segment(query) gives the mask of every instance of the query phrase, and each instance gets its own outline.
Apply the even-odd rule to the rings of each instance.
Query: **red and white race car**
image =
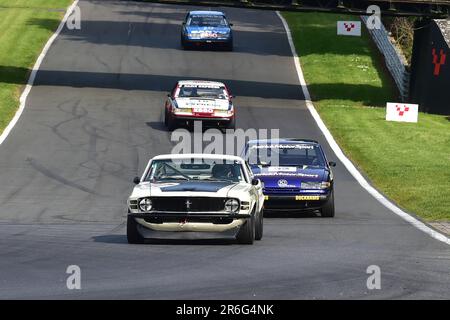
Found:
[[[225,84],[219,82],[191,80],[185,80],[177,82],[172,92],[168,94],[168,98],[165,104],[165,117],[164,121],[169,130],[174,130],[181,124],[192,125],[194,121],[202,121],[203,127],[215,127],[229,129],[235,129],[235,112],[231,95]]]

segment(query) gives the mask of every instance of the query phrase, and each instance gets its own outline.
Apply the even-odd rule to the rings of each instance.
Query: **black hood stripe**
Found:
[[[211,182],[211,181],[206,182],[192,181],[188,181],[184,182],[180,182],[179,184],[170,186],[160,187],[162,192],[178,192],[182,191],[201,192],[216,192],[223,188],[230,186],[235,184],[235,182],[221,181],[215,181]]]

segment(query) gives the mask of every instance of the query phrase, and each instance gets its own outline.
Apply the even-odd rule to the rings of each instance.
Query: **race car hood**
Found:
[[[232,28],[226,27],[219,27],[203,26],[205,27],[197,26],[188,26],[187,25],[186,30],[188,33],[205,33],[218,34],[222,35],[230,33],[231,29]]]
[[[242,194],[248,194],[249,187],[247,184],[238,182],[214,181],[184,181],[182,182],[158,183],[142,182],[134,188],[131,198],[151,197],[174,197],[178,196],[189,197],[189,196],[222,197],[239,198],[242,200]]]
[[[180,108],[210,108],[216,110],[228,110],[229,108],[230,103],[228,100],[224,99],[205,99],[185,98],[176,98],[176,103],[179,109]]]
[[[325,168],[291,167],[275,167],[273,166],[269,167],[253,166],[252,168],[255,178],[259,179],[264,183],[264,187],[275,188],[281,187],[294,188],[300,188],[301,182],[315,182],[326,181],[327,177],[327,171]],[[281,182],[280,180],[286,180]]]

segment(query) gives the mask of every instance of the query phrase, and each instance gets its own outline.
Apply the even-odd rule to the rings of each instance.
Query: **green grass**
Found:
[[[16,112],[19,104],[19,97],[24,84],[26,84],[30,70],[34,64],[42,49],[50,36],[56,29],[67,7],[71,4],[72,0],[0,0],[0,132],[2,132]]]
[[[323,120],[347,155],[369,178],[375,186],[402,207],[428,221],[441,221],[450,220],[450,121],[442,116],[420,113],[418,124],[389,122],[385,121],[385,102],[397,100],[397,94],[392,83],[385,70],[378,53],[372,44],[364,27],[362,37],[348,37],[336,36],[336,20],[352,20],[356,18],[331,14],[283,13],[291,29],[308,86],[315,105]]]

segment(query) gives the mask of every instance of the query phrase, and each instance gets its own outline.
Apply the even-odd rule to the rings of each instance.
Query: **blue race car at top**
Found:
[[[337,164],[333,162],[328,162],[321,146],[317,141],[298,139],[271,139],[267,140],[251,140],[246,145],[243,156],[247,161],[255,177],[261,180],[263,187],[263,193],[265,197],[264,211],[294,211],[301,210],[320,211],[323,217],[334,217],[335,213],[334,202],[334,188],[333,174],[331,168]]]
[[[233,48],[233,35],[231,27],[233,25],[228,22],[224,13],[217,11],[191,11],[187,14],[183,24],[181,34],[181,44],[184,49],[202,45],[217,45],[231,51]]]

